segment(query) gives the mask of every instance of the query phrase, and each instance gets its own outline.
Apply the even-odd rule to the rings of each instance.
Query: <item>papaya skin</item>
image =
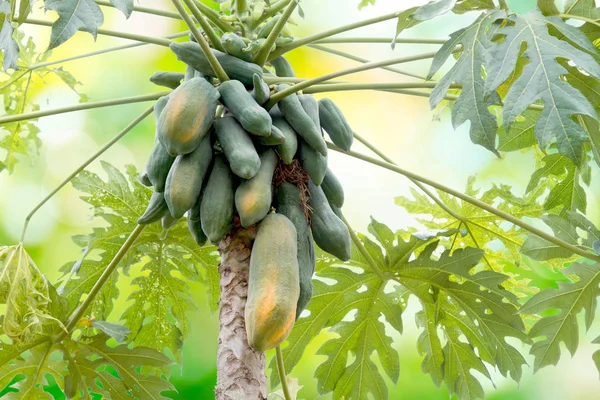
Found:
[[[238,81],[231,80],[222,83],[218,89],[221,95],[221,101],[239,122],[246,131],[257,136],[269,136],[271,133],[272,120],[269,114],[265,109],[261,107],[247,90],[242,83]]]
[[[353,132],[341,110],[337,106],[331,99],[326,98],[319,101],[319,115],[322,128],[327,132],[335,145],[347,151],[350,150],[353,143]]]
[[[233,116],[228,116],[217,119],[214,124],[214,127],[217,138],[229,163],[231,169],[234,174],[244,179],[249,179],[255,176],[258,172],[261,164],[259,156],[253,143],[249,135],[237,121]]]
[[[296,133],[283,116],[280,111],[278,106],[276,104],[269,112],[272,118],[273,126],[278,128],[283,135],[285,139],[283,143],[277,146],[277,152],[281,158],[283,163],[287,165],[291,164],[298,150],[298,138]]]
[[[201,202],[201,215],[202,229],[208,238],[213,243],[217,243],[231,230],[232,226],[234,207],[234,191],[232,173],[224,157],[220,155],[215,157],[213,167],[204,190]]]

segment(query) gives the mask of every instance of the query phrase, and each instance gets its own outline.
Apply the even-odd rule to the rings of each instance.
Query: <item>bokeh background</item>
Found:
[[[532,154],[511,152],[500,159],[468,140],[468,123],[453,131],[447,110],[430,112],[427,99],[387,93],[365,91],[336,93],[329,96],[343,109],[352,127],[405,168],[460,190],[464,189],[468,177],[476,174],[479,187],[486,188],[493,182],[511,184],[518,195],[522,193],[534,168]],[[32,207],[75,168],[146,108],[148,104],[135,104],[48,117],[39,121],[43,146],[38,157],[22,159],[13,175],[0,173],[0,244],[14,244],[19,240],[23,219]],[[185,71],[169,49],[148,45],[138,48],[70,62],[63,65],[82,83],[77,87],[93,101],[150,93],[160,90],[147,80],[156,70]],[[520,386],[494,373],[494,385],[485,382],[488,399],[533,400],[600,400],[600,382],[591,358],[594,348],[587,344],[597,335],[600,324],[596,323],[572,359],[563,347],[563,356],[558,366],[544,368],[533,377],[531,368],[526,368]],[[330,156],[330,165],[345,186],[348,201],[343,210],[354,228],[364,232],[371,216],[395,229],[416,225],[414,220],[402,209],[394,205],[394,196],[409,195],[409,182],[400,176],[333,152]],[[77,192],[68,185],[35,216],[30,225],[26,246],[40,269],[54,282],[59,278],[58,268],[66,262],[80,257],[79,249],[71,242],[71,235],[88,233],[95,224],[88,205],[79,200]],[[209,311],[202,286],[193,286],[194,296],[201,311],[189,315],[192,328],[184,347],[184,368],[173,367],[172,381],[180,393],[171,396],[175,399],[211,399],[216,381],[215,363],[219,317]],[[424,4],[424,0],[377,0],[377,5],[358,10],[359,0],[302,0],[305,18],[293,32],[298,37],[363,19]],[[404,314],[405,333],[393,338],[400,353],[401,373],[397,386],[389,383],[390,399],[448,399],[445,388],[438,389],[420,369],[421,358],[416,349],[417,330],[414,324],[414,303]],[[101,158],[122,169],[127,163],[142,168],[153,144],[154,121],[148,118]],[[134,12],[129,21],[117,10],[104,7],[105,21],[103,28],[163,37],[186,29],[180,21]],[[288,57],[300,77],[310,77],[356,65],[350,61],[310,49],[293,51]],[[301,362],[291,373],[303,386],[300,399],[330,399],[332,395],[318,396],[313,372],[324,357],[314,355],[327,336],[325,332],[307,348]],[[398,45],[394,51],[386,44],[344,45],[335,48],[373,60],[378,60],[436,50],[432,45]],[[43,82],[35,82],[34,93],[43,110],[78,103],[79,97],[57,79],[49,78]],[[401,37],[446,38],[449,33],[468,24],[475,16],[450,14],[404,32]],[[95,42],[89,34],[77,33],[74,38],[54,51],[52,60],[126,43],[125,40],[99,36]],[[395,29],[394,20],[347,33],[348,36],[392,37]],[[379,70],[348,76],[349,81],[404,81],[402,76]],[[600,190],[600,178],[596,168],[588,202],[590,220],[599,223],[598,194]],[[25,33],[33,36],[40,50],[49,42],[49,28],[24,26]],[[511,10],[525,12],[535,7],[535,0],[508,0]],[[399,66],[411,72],[426,75],[429,64],[425,61]],[[145,0],[138,5],[173,10],[169,0]],[[44,13],[42,2],[34,4],[35,18],[56,19],[52,12]],[[117,305],[112,318],[117,318],[128,304],[122,300]],[[120,286],[123,300],[131,289],[125,281]],[[105,176],[96,161],[89,169]],[[368,152],[357,144],[356,150]]]

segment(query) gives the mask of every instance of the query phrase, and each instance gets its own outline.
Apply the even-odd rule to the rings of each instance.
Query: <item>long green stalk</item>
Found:
[[[299,91],[318,84],[322,82],[343,76],[382,67],[432,58],[435,56],[436,52],[430,52],[407,57],[395,58],[395,59],[366,63],[356,67],[330,73],[311,79],[295,85],[276,93],[272,96],[267,104],[267,107],[271,107],[279,101],[284,98]]]
[[[98,29],[97,33],[100,35],[110,36],[120,38],[155,44],[167,47],[173,42],[170,40],[142,35],[127,33],[104,29]],[[28,18],[23,22],[31,24],[51,27],[53,24],[53,22]],[[83,27],[78,29],[81,31],[84,31]]]
[[[397,83],[391,82],[389,83],[378,83],[374,84],[366,83],[333,83],[316,85],[305,89],[302,93],[309,94],[343,91],[370,90],[386,91],[397,90],[398,92],[402,89],[419,88],[433,88],[438,82],[426,82],[404,83]],[[451,85],[451,88],[460,88],[460,85]]]
[[[272,48],[277,38],[285,26],[298,4],[298,2],[294,0],[289,3],[279,19],[278,19],[276,24],[271,31],[255,57],[254,62],[262,67],[266,62],[268,58]]]
[[[597,26],[600,27],[600,22],[597,20],[591,19],[586,17],[569,14],[559,14],[558,17],[565,19],[573,19],[583,21]]]
[[[166,91],[156,93],[124,98],[103,101],[83,103],[75,105],[53,109],[19,114],[0,117],[0,126],[7,123],[15,122],[38,118],[65,113],[85,110],[119,105],[150,101],[154,101],[161,97],[170,93],[170,91]]]
[[[32,209],[25,219],[21,237],[21,243],[25,242],[24,241],[28,225],[31,219],[39,209],[61,189],[90,164],[115,144],[124,136],[153,112],[153,107],[150,107],[128,125],[105,145],[76,169],[62,182],[55,188],[42,200]]]
[[[194,0],[184,0],[185,3],[208,37],[212,44],[215,49],[225,52],[225,50],[219,38],[206,19],[202,14],[193,1]]]
[[[292,0],[281,0],[276,3],[272,5],[264,11],[263,15],[256,20],[251,26],[251,29],[254,29],[269,18],[274,16],[280,11],[286,7]]]
[[[220,19],[220,14],[205,4],[198,0],[194,0],[194,2],[199,9],[203,14],[205,16],[223,32],[233,32],[234,28],[231,25]]]
[[[327,141],[328,148],[341,153],[370,163],[397,173],[425,184],[449,194],[475,206],[499,217],[556,245],[588,259],[598,262],[600,262],[600,256],[589,253],[579,247],[572,245],[545,232],[533,226],[528,224],[517,218],[484,202],[439,183],[406,170],[387,162],[381,161],[354,151],[346,151],[341,149]]]
[[[172,0],[172,2],[196,39],[197,43],[199,44],[208,60],[215,73],[221,82],[228,81],[229,77],[228,76],[212,51],[201,32],[198,29],[188,13],[187,13],[180,0]]]
[[[342,214],[341,218],[345,225],[347,226],[351,239],[361,254],[365,259],[373,271],[373,272],[377,274],[381,280],[385,282],[389,279],[380,268],[377,263],[372,257],[369,253],[352,228],[346,219]]]
[[[279,376],[282,387],[282,392],[283,390],[285,400],[292,400],[287,383],[286,375],[285,366],[282,353],[280,346],[276,346],[276,360],[278,371]]]
[[[392,43],[393,39],[392,37],[332,37],[324,39],[318,40],[311,43],[318,44],[331,44],[354,43],[379,43],[388,44]],[[430,39],[408,38],[398,38],[394,43],[401,44],[414,44],[437,45],[443,44],[448,40],[440,39]]]

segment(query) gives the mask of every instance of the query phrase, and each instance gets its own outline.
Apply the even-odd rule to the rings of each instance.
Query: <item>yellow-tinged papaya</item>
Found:
[[[266,216],[270,209],[272,200],[272,181],[278,158],[273,150],[269,149],[260,155],[261,166],[258,173],[252,179],[242,182],[237,189],[235,195],[235,202],[236,208],[240,217],[240,222],[243,227],[248,227],[260,221]]]
[[[193,78],[184,82],[169,95],[169,100],[160,115],[157,125],[157,134],[160,142],[170,155],[174,156],[188,154],[195,150],[208,132],[214,120],[217,104],[220,94],[212,85],[202,78]]]
[[[293,327],[296,317],[296,308],[300,290],[299,283],[299,270],[297,256],[297,236],[296,229],[291,221],[285,216],[281,214],[270,214],[259,224],[256,238],[251,252],[248,285],[248,295],[245,311],[245,323],[249,345],[256,350],[263,352],[279,345],[287,338]]]
[[[175,218],[179,219],[189,210],[194,206],[200,194],[205,176],[212,160],[213,149],[211,144],[210,135],[207,135],[192,153],[184,155],[178,156],[171,168],[167,177],[164,196],[171,214]]]

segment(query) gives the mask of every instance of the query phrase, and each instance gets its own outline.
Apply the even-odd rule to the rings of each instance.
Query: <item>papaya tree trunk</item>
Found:
[[[248,344],[245,326],[244,312],[248,290],[248,271],[252,242],[255,236],[255,229],[246,229],[238,230],[234,229],[232,233],[224,238],[218,246],[221,257],[221,263],[219,267],[220,276],[220,327],[217,357],[217,385],[215,390],[216,400],[262,400],[267,398],[267,379],[265,374],[266,358],[264,353],[253,350]]]

